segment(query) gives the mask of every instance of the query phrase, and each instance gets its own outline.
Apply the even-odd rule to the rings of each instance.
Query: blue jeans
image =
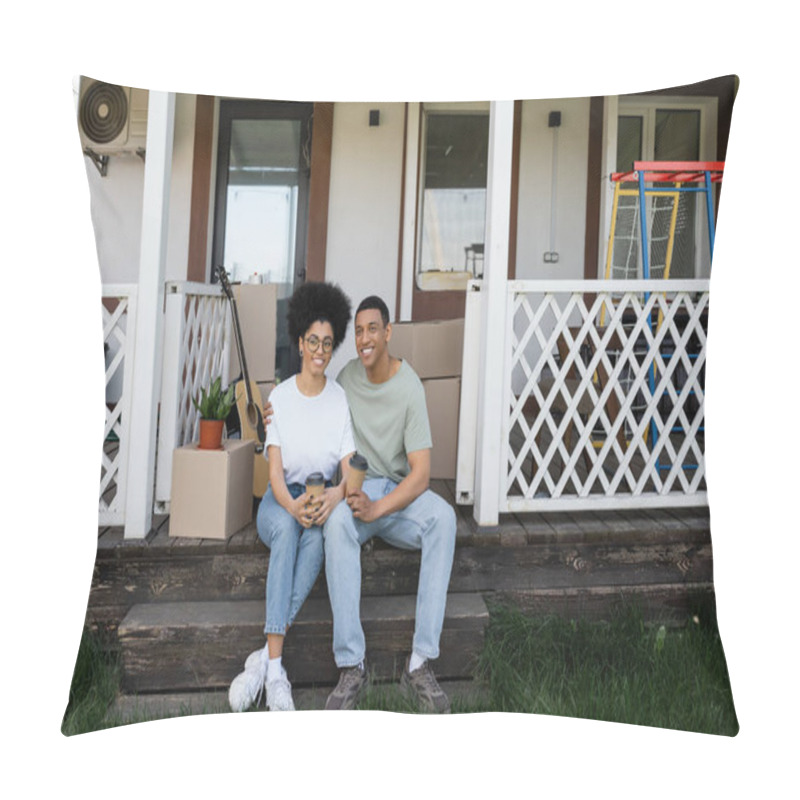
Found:
[[[361,576],[361,546],[375,535],[397,548],[422,551],[417,596],[413,648],[420,656],[430,659],[437,658],[455,546],[456,520],[452,506],[428,489],[404,509],[370,523],[364,523],[354,518],[348,505],[344,501],[336,507],[324,525],[326,579],[333,616],[333,651],[336,664],[339,669],[358,665],[365,656],[365,640],[360,618]],[[397,484],[387,478],[365,480],[363,490],[373,501],[390,493]]]
[[[276,501],[270,485],[261,500],[257,514],[257,529],[259,537],[270,550],[266,589],[266,615],[265,634],[285,634],[287,627],[291,625],[311,590],[321,569],[324,558],[322,529],[318,527],[304,528]],[[304,486],[297,484],[288,484],[288,489],[294,499],[304,492]]]

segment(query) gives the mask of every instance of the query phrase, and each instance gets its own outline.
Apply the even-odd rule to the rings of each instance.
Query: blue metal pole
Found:
[[[641,244],[643,264],[643,276],[645,280],[650,279],[649,264],[649,258],[646,215],[645,175],[643,170],[638,170],[638,177],[640,212],[640,218]],[[648,381],[651,397],[655,394],[655,362],[653,361],[649,370]],[[654,420],[651,420],[650,426],[652,447],[656,446],[657,430]],[[650,293],[645,291],[645,306],[649,300]],[[652,316],[649,323],[652,331]]]
[[[710,248],[710,255],[713,261],[713,256],[715,233],[715,226],[714,222],[712,186],[710,172],[706,170],[705,175],[706,203],[707,207],[708,224]]]
[[[643,275],[644,279],[649,279],[649,256],[647,244],[648,240],[647,234],[646,211],[646,200],[644,171],[639,169],[638,173],[640,216],[640,231],[643,265]]]

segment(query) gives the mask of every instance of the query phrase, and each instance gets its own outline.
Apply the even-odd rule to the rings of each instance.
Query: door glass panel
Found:
[[[655,116],[654,155],[656,161],[699,161],[700,141],[700,112],[696,110],[669,110],[657,109]],[[674,241],[669,278],[693,278],[695,274],[697,210],[698,197],[695,193],[682,192],[680,197],[675,225]],[[654,237],[659,233],[654,230]]]
[[[654,148],[655,160],[668,161],[695,161],[699,159],[700,128],[700,112],[695,110],[666,110],[658,109],[656,112],[655,125]]]
[[[618,116],[617,161],[616,169],[620,172],[632,170],[634,161],[698,161],[700,154],[701,111],[694,109],[655,109]],[[678,208],[672,237],[672,212],[675,200],[673,195],[647,195],[647,220],[649,235],[649,254],[650,276],[657,279],[664,276],[669,261],[669,278],[693,278],[696,273],[698,209],[698,198],[694,193],[683,192],[678,194]],[[641,251],[639,242],[638,197],[629,195],[619,197],[616,237],[622,241],[619,247],[615,246],[612,258],[612,272],[617,278],[642,274]],[[636,184],[627,184],[625,188],[636,189]],[[697,274],[704,274],[702,265]]]
[[[213,265],[223,264],[232,282],[250,282],[269,283],[277,286],[277,302],[275,376],[283,380],[298,369],[297,349],[290,344],[286,330],[286,312],[288,300],[295,288],[305,280],[305,272],[310,162],[312,104],[223,99],[220,106],[213,256]]]
[[[638,197],[634,194],[624,194],[619,197],[615,233],[615,245],[612,251],[610,276],[615,279],[625,279],[641,276],[640,236],[639,232]],[[639,115],[626,115],[618,117],[618,129],[616,163],[616,172],[632,172],[634,162],[642,160],[644,119]],[[635,183],[623,185],[628,190],[635,188]]]
[[[464,113],[428,112],[425,117],[424,168],[422,184],[420,249],[417,273],[417,285],[421,288],[446,288],[449,283],[425,280],[432,273],[464,273],[466,269],[475,274],[482,274],[485,219],[489,116],[483,113]]]
[[[633,161],[642,160],[643,132],[643,119],[639,116],[620,116],[618,120],[618,131],[616,169],[619,173],[633,170]]]
[[[233,119],[231,125],[224,245],[224,264],[234,281],[246,281],[256,274],[262,282],[286,284],[290,293],[294,281],[295,235],[298,201],[299,161],[301,128],[299,120]]]

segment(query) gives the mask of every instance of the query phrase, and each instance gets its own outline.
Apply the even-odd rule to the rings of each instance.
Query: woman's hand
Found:
[[[307,529],[311,527],[315,524],[314,517],[315,507],[310,504],[310,496],[306,491],[295,499],[291,500],[287,509],[303,528]]]
[[[314,524],[321,527],[326,521],[336,506],[344,497],[344,492],[342,486],[338,486],[330,487],[325,489],[321,496],[321,502],[318,504],[313,516]]]

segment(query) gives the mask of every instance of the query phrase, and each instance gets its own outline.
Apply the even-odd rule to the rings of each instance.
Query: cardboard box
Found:
[[[433,443],[431,455],[431,478],[455,480],[457,460],[459,408],[461,378],[448,378],[428,379],[422,381],[425,392]]]
[[[232,287],[237,309],[242,337],[242,343],[250,380],[258,382],[273,381],[275,376],[277,301],[277,284],[239,284]],[[235,334],[231,335],[228,381],[238,378],[242,371],[239,360]]]
[[[390,355],[407,360],[421,379],[457,377],[461,375],[463,355],[464,319],[425,322],[400,322],[392,324],[392,334],[389,346]]]
[[[253,497],[254,444],[253,440],[226,439],[221,450],[200,450],[196,442],[174,450],[173,456],[169,535],[219,539],[225,539],[252,521]]]

